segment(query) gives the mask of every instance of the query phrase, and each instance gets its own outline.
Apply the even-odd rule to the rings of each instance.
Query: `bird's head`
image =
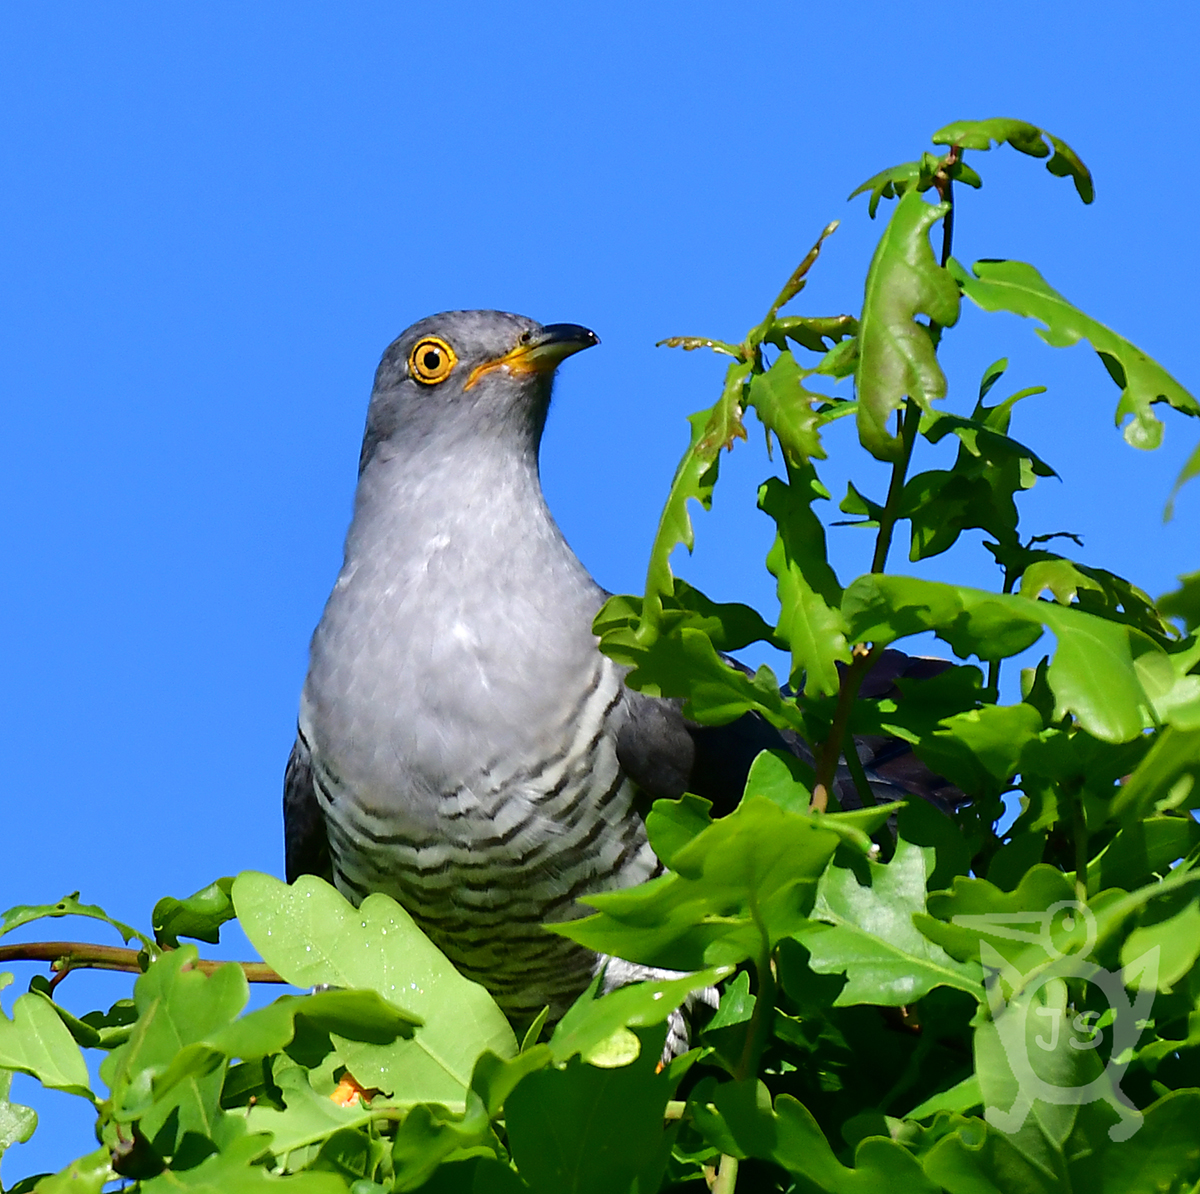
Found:
[[[563,358],[599,343],[594,332],[575,324],[542,325],[525,317],[500,311],[452,311],[422,319],[401,334],[386,350],[377,371],[368,414],[360,471],[379,453],[390,457],[401,443],[413,448],[424,442],[449,445],[491,438],[512,438],[536,452],[547,413],[555,370]]]

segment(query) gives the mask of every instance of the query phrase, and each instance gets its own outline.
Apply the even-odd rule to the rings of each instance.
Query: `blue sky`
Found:
[[[810,5],[374,3],[40,4],[15,0],[0,9],[2,503],[5,805],[0,905],[49,902],[72,890],[139,924],[161,894],[185,895],[220,874],[282,868],[279,793],[311,631],[339,565],[366,399],[381,350],[415,318],[450,307],[495,307],[595,328],[603,345],[565,365],[542,452],[545,490],[570,542],[603,585],[636,591],[663,496],[686,437],[685,416],[716,398],[720,361],[653,347],[679,332],[740,339],[829,219],[843,219],[795,310],[822,315],[855,310],[879,223],[845,195],[877,169],[919,155],[934,130],[953,119],[1020,116],[1067,138],[1094,171],[1098,201],[1084,209],[1069,184],[1008,149],[972,157],[986,188],[960,194],[955,256],[1027,259],[1067,296],[1149,352],[1196,392],[1196,214],[1197,11],[1187,3],[1011,3]],[[1012,387],[1050,386],[1020,406],[1012,429],[1060,471],[1023,499],[1026,531],[1079,531],[1084,561],[1113,569],[1158,595],[1200,563],[1200,484],[1183,491],[1174,523],[1162,525],[1162,503],[1200,428],[1167,410],[1164,449],[1135,453],[1111,426],[1117,394],[1090,349],[1049,350],[1022,321],[967,308],[945,351],[953,408],[969,407],[982,368],[1007,354]],[[697,516],[698,553],[681,571],[715,597],[772,605],[773,582],[761,565],[772,534],[753,493],[771,467],[756,442],[729,456],[713,514]],[[86,1119],[24,1083],[16,1092],[44,1110],[44,1130],[5,1161],[9,1181],[89,1149]],[[924,573],[986,586],[996,582],[977,538]],[[844,583],[868,566],[868,537],[842,529],[831,548]],[[120,982],[75,975],[61,992],[81,1010],[119,994]],[[851,444],[839,427],[825,477],[840,498]],[[949,467],[948,444],[924,466]]]

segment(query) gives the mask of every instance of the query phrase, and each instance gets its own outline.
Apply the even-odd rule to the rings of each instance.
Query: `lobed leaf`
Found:
[[[268,1187],[275,1188],[286,1180],[290,1194],[345,1194],[346,1185],[337,1174],[326,1172],[306,1172],[283,1177],[272,1173],[259,1162],[271,1147],[271,1140],[265,1136],[247,1136],[189,1169],[168,1171],[140,1183],[141,1194],[177,1194],[179,1190],[190,1191],[194,1194],[259,1194]]]
[[[799,467],[811,459],[823,459],[827,456],[820,442],[818,415],[812,403],[828,401],[827,396],[807,391],[802,384],[805,373],[796,362],[790,351],[783,351],[765,372],[756,372],[751,375],[747,399],[766,428],[777,437],[787,462]]]
[[[672,872],[635,888],[590,896],[586,902],[599,910],[594,916],[546,927],[593,949],[646,964],[691,971],[714,965],[730,965],[768,953],[777,941],[802,927],[816,891],[817,881],[842,837],[826,819],[784,810],[764,796],[747,796],[732,814],[714,822],[672,855]]]
[[[60,1090],[92,1099],[88,1071],[79,1047],[47,998],[36,992],[29,992],[15,1000],[11,1021],[0,1010],[0,1071],[15,1071],[28,1074],[50,1089]]]
[[[1045,327],[1037,329],[1039,336],[1054,347],[1068,347],[1086,338],[1098,354],[1114,381],[1122,388],[1114,419],[1119,427],[1126,416],[1133,416],[1123,431],[1126,440],[1135,447],[1148,449],[1160,446],[1164,427],[1151,410],[1154,403],[1165,402],[1186,415],[1200,416],[1200,404],[1168,372],[1131,343],[1082,312],[1048,284],[1033,266],[1017,261],[976,261],[972,274],[952,258],[948,268],[964,293],[986,311],[1003,310],[1040,321]]]
[[[994,141],[997,145],[1007,143],[1020,152],[1038,158],[1051,157],[1046,169],[1056,177],[1071,177],[1082,201],[1089,205],[1094,199],[1094,184],[1089,171],[1072,148],[1059,138],[1027,122],[1011,119],[1000,118],[980,121],[961,121],[945,126],[931,137],[934,144],[957,145],[964,149],[989,150]]]
[[[926,876],[933,860],[933,851],[899,840],[892,860],[886,866],[868,860],[869,884],[861,884],[851,869],[833,865],[821,879],[811,917],[813,923],[798,935],[810,952],[812,969],[819,974],[845,973],[849,981],[836,998],[835,1007],[866,1003],[901,1007],[915,1002],[937,986],[950,986],[982,999],[982,975],[978,967],[957,961],[915,928],[912,915],[925,912]]]
[[[220,1106],[223,1072],[214,1066],[201,1073],[191,1069],[157,1099],[153,1087],[154,1079],[166,1072],[182,1049],[207,1039],[232,1025],[249,998],[248,984],[240,966],[230,962],[209,975],[191,968],[198,954],[193,945],[162,954],[134,984],[134,999],[139,1017],[128,1041],[105,1056],[99,1071],[110,1090],[111,1115],[119,1124],[137,1121],[142,1135],[155,1142],[155,1152],[164,1159],[170,1158],[190,1132],[209,1139],[216,1135],[224,1114]]]
[[[695,539],[687,503],[694,500],[709,509],[718,473],[719,453],[722,447],[730,447],[734,438],[745,438],[742,416],[746,385],[753,366],[738,359],[729,366],[722,396],[713,407],[690,416],[691,434],[689,446],[677,467],[650,553],[644,602],[635,637],[645,647],[658,636],[664,598],[674,593],[674,580],[670,565],[670,554],[681,543],[691,552]]]
[[[337,1035],[347,1040],[388,1046],[398,1039],[411,1039],[422,1020],[382,998],[377,991],[340,989],[315,992],[304,997],[285,996],[232,1022],[204,1039],[182,1048],[165,1072],[152,1083],[156,1100],[185,1078],[207,1074],[229,1059],[255,1060],[283,1050],[295,1039],[299,1022],[321,1031]]]
[[[290,886],[262,873],[244,872],[234,881],[233,896],[240,923],[264,960],[293,985],[307,987],[321,984],[374,990],[424,1022],[413,1038],[385,1046],[360,1044],[336,1033],[333,1037],[338,1054],[360,1085],[394,1091],[415,1102],[438,1102],[462,1109],[476,1058],[487,1048],[501,1057],[515,1056],[518,1046],[506,1018],[484,988],[461,976],[397,903],[383,894],[370,895],[357,910],[323,880],[306,875]]]
[[[824,527],[810,506],[815,498],[827,496],[811,467],[789,467],[789,483],[771,477],[759,490],[758,506],[773,518],[777,527],[776,539],[767,557],[767,568],[776,578],[781,609],[776,634],[791,650],[792,668],[789,682],[793,690],[803,688],[807,695],[834,695],[840,684],[837,662],[849,664],[851,656],[840,608],[842,589],[827,559]]]

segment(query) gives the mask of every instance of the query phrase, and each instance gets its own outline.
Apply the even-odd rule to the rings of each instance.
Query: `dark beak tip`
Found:
[[[600,343],[600,339],[594,331],[581,325],[566,323],[557,323],[544,326],[544,331],[549,342],[568,342],[578,344],[581,350],[595,346]]]

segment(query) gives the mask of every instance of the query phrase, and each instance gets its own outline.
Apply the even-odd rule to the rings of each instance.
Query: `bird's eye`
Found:
[[[410,354],[408,363],[411,376],[421,383],[432,385],[444,380],[458,361],[454,352],[446,342],[438,337],[429,336],[423,338],[415,345]]]

